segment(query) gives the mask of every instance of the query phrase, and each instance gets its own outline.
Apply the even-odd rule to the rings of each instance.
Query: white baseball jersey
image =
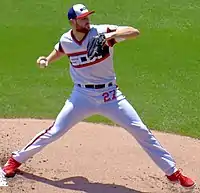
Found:
[[[117,39],[110,40],[104,48],[104,52],[103,56],[96,57],[91,60],[87,57],[87,46],[89,39],[96,35],[100,33],[105,33],[114,31],[120,26],[113,25],[109,25],[103,24],[105,25],[92,25],[90,30],[81,41],[78,41],[73,34],[72,29],[62,35],[60,41],[56,44],[55,49],[58,51],[63,52],[69,57],[70,63],[70,74],[72,79],[75,84],[102,84],[117,80],[116,77],[113,66],[113,45],[117,42],[124,40],[122,39]]]

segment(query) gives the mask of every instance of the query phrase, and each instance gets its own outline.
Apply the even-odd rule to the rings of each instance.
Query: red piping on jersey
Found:
[[[46,131],[34,139],[31,143],[27,145],[24,149],[25,150],[29,147],[34,143],[36,142],[34,141],[37,141],[40,137],[44,135],[49,131],[52,130],[50,129],[54,126],[54,122],[49,128],[45,130]]]
[[[71,36],[74,41],[79,45],[82,45],[82,43],[85,39],[87,37],[89,30],[80,41],[76,39],[76,37],[74,35],[72,29],[71,32]]]
[[[110,39],[112,40],[108,40],[107,42],[110,47],[114,47],[112,46],[118,42],[114,39]],[[116,31],[116,29],[112,30],[108,28],[107,29],[107,33],[108,33]]]
[[[72,56],[76,56],[84,54],[87,54],[87,51],[83,51],[81,52],[70,53],[66,55],[69,57]]]
[[[71,67],[77,68],[81,68],[90,66],[101,62],[106,59],[111,55],[109,54],[108,54],[103,57],[92,62],[91,62],[84,64],[76,66],[71,64],[73,66]]]

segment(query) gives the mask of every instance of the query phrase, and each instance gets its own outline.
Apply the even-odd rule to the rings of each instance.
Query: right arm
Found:
[[[47,65],[55,61],[60,59],[61,57],[65,55],[64,53],[59,51],[55,49],[47,56],[48,57],[42,56],[37,59],[37,65],[38,63],[41,67],[43,65],[43,67],[49,66]],[[45,61],[46,63],[44,64],[41,63],[41,61]],[[47,66],[44,66],[45,65]]]
[[[61,44],[61,41],[59,42],[55,45],[54,49],[47,57],[43,56],[39,57],[37,60],[37,64],[42,68],[46,67],[51,63],[58,60],[65,55],[65,53]]]

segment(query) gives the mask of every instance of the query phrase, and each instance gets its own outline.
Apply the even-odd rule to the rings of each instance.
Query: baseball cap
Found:
[[[91,14],[95,12],[96,11],[88,11],[88,10],[85,5],[81,4],[76,4],[74,5],[69,9],[68,14],[68,18],[69,20],[74,19],[78,19],[86,17]]]

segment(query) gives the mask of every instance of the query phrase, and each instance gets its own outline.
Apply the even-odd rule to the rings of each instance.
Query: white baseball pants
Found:
[[[75,85],[70,98],[66,102],[64,106],[58,115],[53,125],[49,128],[43,131],[38,134],[21,150],[13,153],[13,158],[22,163],[24,162],[35,154],[42,150],[45,146],[58,139],[77,123],[86,118],[94,114],[99,114],[104,116],[110,119],[124,128],[132,135],[160,169],[167,175],[173,174],[176,170],[175,162],[170,154],[164,149],[142,121],[135,110],[125,98],[122,94],[120,90],[114,86],[102,89],[91,89],[81,88]]]

